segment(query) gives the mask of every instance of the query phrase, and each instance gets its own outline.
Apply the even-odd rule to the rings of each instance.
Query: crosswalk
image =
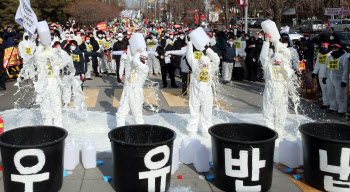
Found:
[[[181,90],[179,89],[162,89],[161,91],[157,92],[156,92],[152,89],[144,89],[144,102],[149,105],[155,106],[159,106],[159,104],[158,99],[162,97],[156,95],[158,94],[162,94],[162,95],[165,99],[166,102],[169,107],[185,107],[189,106],[189,98],[181,95]],[[84,91],[85,97],[85,102],[88,108],[92,108],[96,107],[97,102],[99,95],[100,89],[86,89],[85,87]],[[114,89],[112,100],[112,103],[111,101],[113,107],[118,108],[120,104],[120,100],[122,93],[123,89]],[[222,110],[232,112],[230,108],[225,105],[224,103],[219,100],[214,100],[214,106],[215,106]]]

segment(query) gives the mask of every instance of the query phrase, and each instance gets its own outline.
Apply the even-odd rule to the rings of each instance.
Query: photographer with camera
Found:
[[[18,40],[20,37],[18,33],[10,26],[8,26],[6,31],[2,37],[5,42],[5,49],[4,53],[3,66],[4,68],[16,66],[20,64],[21,63],[19,58],[18,49]],[[14,77],[13,75],[9,75],[9,78],[13,78]],[[19,69],[15,69],[14,71],[18,72]]]
[[[2,37],[5,42],[6,42],[5,45],[5,49],[8,48],[15,46],[19,45],[18,44],[18,40],[20,37],[20,35],[10,26],[8,26],[6,31]],[[17,45],[16,43],[17,41]]]

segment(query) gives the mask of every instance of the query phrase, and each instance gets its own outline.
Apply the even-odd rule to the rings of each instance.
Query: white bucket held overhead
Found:
[[[208,36],[205,32],[202,27],[200,27],[192,31],[189,35],[190,39],[194,46],[197,50],[203,51],[205,47],[210,41],[210,40]]]
[[[45,21],[41,21],[39,23],[38,21],[37,30],[38,33],[40,38],[40,42],[44,45],[50,45],[51,43],[51,37],[50,30],[48,26],[48,23]]]
[[[130,45],[129,46],[131,50],[131,53],[132,55],[136,53],[138,49],[139,50],[143,50],[146,49],[146,45],[145,40],[142,34],[140,33],[136,33],[134,34],[133,34],[129,41]]]
[[[281,37],[278,29],[275,23],[271,20],[267,20],[261,23],[261,24],[263,31],[271,36],[271,42],[278,42]]]

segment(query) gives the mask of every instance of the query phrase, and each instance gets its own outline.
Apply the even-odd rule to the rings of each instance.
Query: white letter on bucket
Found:
[[[49,174],[48,172],[40,174],[35,174],[42,170],[46,162],[45,155],[42,150],[36,149],[27,149],[25,150],[21,150],[16,153],[14,157],[14,162],[16,169],[23,175],[19,175],[11,174],[11,181],[17,182],[24,183],[25,187],[25,192],[33,192],[33,187],[34,182],[39,182],[44,181],[49,179]],[[23,167],[23,166],[20,162],[22,158],[26,157],[27,156],[36,156],[38,160],[37,164],[31,167]]]
[[[163,192],[165,191],[166,183],[166,176],[170,171],[170,166],[169,166],[162,168],[161,167],[165,166],[168,161],[170,157],[170,150],[168,146],[164,145],[153,149],[146,154],[144,159],[145,165],[147,168],[151,170],[152,171],[140,172],[139,175],[139,179],[148,179],[148,192],[154,192],[156,191],[155,180],[157,177],[161,177],[161,182],[160,191]],[[152,157],[160,153],[164,153],[164,157],[162,160],[155,162],[151,161]]]

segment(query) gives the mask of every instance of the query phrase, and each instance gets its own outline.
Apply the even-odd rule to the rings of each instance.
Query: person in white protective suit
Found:
[[[112,60],[112,56],[111,54],[113,46],[113,41],[112,41],[110,36],[108,35],[107,34],[106,39],[103,43],[101,47],[103,55],[102,60],[103,58],[103,64],[105,65],[104,67],[107,71],[108,75],[115,75],[116,69],[116,65],[115,60]]]
[[[93,31],[94,37],[94,38],[98,43],[100,48],[97,52],[102,54],[103,55],[104,55],[104,51],[103,47],[105,40],[103,37],[104,32],[102,31],[95,32],[97,31],[95,30]],[[105,68],[106,64],[104,62],[105,60],[103,58],[97,57],[98,61],[98,72],[101,73],[105,74],[106,72],[106,66]],[[97,33],[97,35],[95,34]]]
[[[287,117],[288,111],[288,99],[291,98],[293,102],[298,103],[299,98],[296,94],[295,88],[296,76],[291,63],[291,54],[289,49],[280,42],[274,42],[274,50],[270,48],[269,36],[268,38],[267,36],[263,45],[262,50],[260,55],[260,59],[264,73],[265,85],[264,93],[263,98],[263,114],[265,121],[266,126],[271,128],[277,131],[280,139],[284,137],[285,131],[285,122]]]
[[[283,45],[289,49],[291,54],[291,61],[292,67],[295,71],[299,69],[299,55],[297,51],[294,47],[290,45],[290,40],[288,35],[284,34],[282,34],[282,41]]]
[[[125,79],[126,81],[129,77],[131,69],[130,63],[132,59],[131,52],[129,47],[128,45],[127,51],[122,54],[121,57],[120,61],[119,76],[122,81],[124,78],[124,69],[125,71]]]
[[[212,119],[213,97],[213,80],[215,75],[219,69],[220,57],[210,48],[205,49],[207,50],[201,51],[196,51],[197,56],[195,59],[192,42],[188,42],[187,47],[187,53],[186,57],[188,62],[191,67],[192,71],[190,83],[190,92],[189,105],[191,118],[190,119],[187,126],[187,130],[189,133],[189,137],[191,138],[195,137],[200,121],[201,123],[200,129],[203,136],[208,137],[208,130],[212,125]]]
[[[23,64],[27,64],[29,59],[32,57],[35,52],[36,48],[36,45],[34,41],[32,41],[29,37],[29,35],[26,31],[23,36],[23,42],[22,40],[19,44],[19,53],[22,59]],[[25,79],[29,79],[33,78],[33,76],[29,76],[29,74],[27,74],[23,76]],[[34,67],[32,66],[27,66],[30,67]]]
[[[142,115],[142,108],[144,100],[143,93],[143,86],[147,78],[149,67],[148,69],[147,63],[148,55],[146,51],[138,50],[134,55],[131,62],[130,61],[131,70],[129,78],[125,80],[125,83],[119,106],[118,111],[116,115],[117,123],[117,127],[125,126],[125,119],[131,109],[131,111],[133,116],[136,124],[143,124],[144,122]]]
[[[340,115],[344,115],[347,110],[345,90],[347,86],[348,79],[348,75],[349,54],[345,52],[339,44],[335,44],[333,47],[333,50],[329,57],[327,65],[327,69],[322,75],[322,82],[327,85],[327,95],[330,105],[330,107],[327,112],[330,113],[334,113],[338,112]]]
[[[149,54],[149,60],[148,58],[147,64],[149,68],[149,73],[150,75],[154,74],[156,75],[161,74],[161,70],[159,60],[156,58],[157,54]],[[147,51],[153,52],[156,53],[156,52],[158,45],[158,40],[156,34],[152,33],[150,39],[146,39],[147,49]]]
[[[61,106],[62,108],[61,99],[61,91],[62,83],[60,77],[60,71],[66,66],[72,66],[73,64],[71,57],[69,57],[67,53],[60,49],[51,48],[50,43],[41,41],[44,46],[39,46],[34,56],[30,58],[28,62],[23,65],[34,65],[37,69],[36,73],[38,74],[37,81],[34,81],[34,86],[37,96],[36,103],[40,104],[40,109],[42,116],[43,121],[43,125],[52,125],[62,127],[62,117]],[[46,35],[39,32],[40,37]],[[23,67],[24,71],[28,70]]]
[[[323,104],[321,107],[321,109],[327,109],[331,106],[330,105],[327,95],[327,84],[325,84],[322,82],[322,78],[323,80],[322,74],[325,74],[327,70],[327,63],[329,63],[329,62],[331,51],[329,48],[329,43],[325,42],[327,43],[322,43],[321,47],[316,59],[316,63],[312,74],[313,79],[315,79],[317,74],[318,74],[318,78],[322,93],[322,98]]]

